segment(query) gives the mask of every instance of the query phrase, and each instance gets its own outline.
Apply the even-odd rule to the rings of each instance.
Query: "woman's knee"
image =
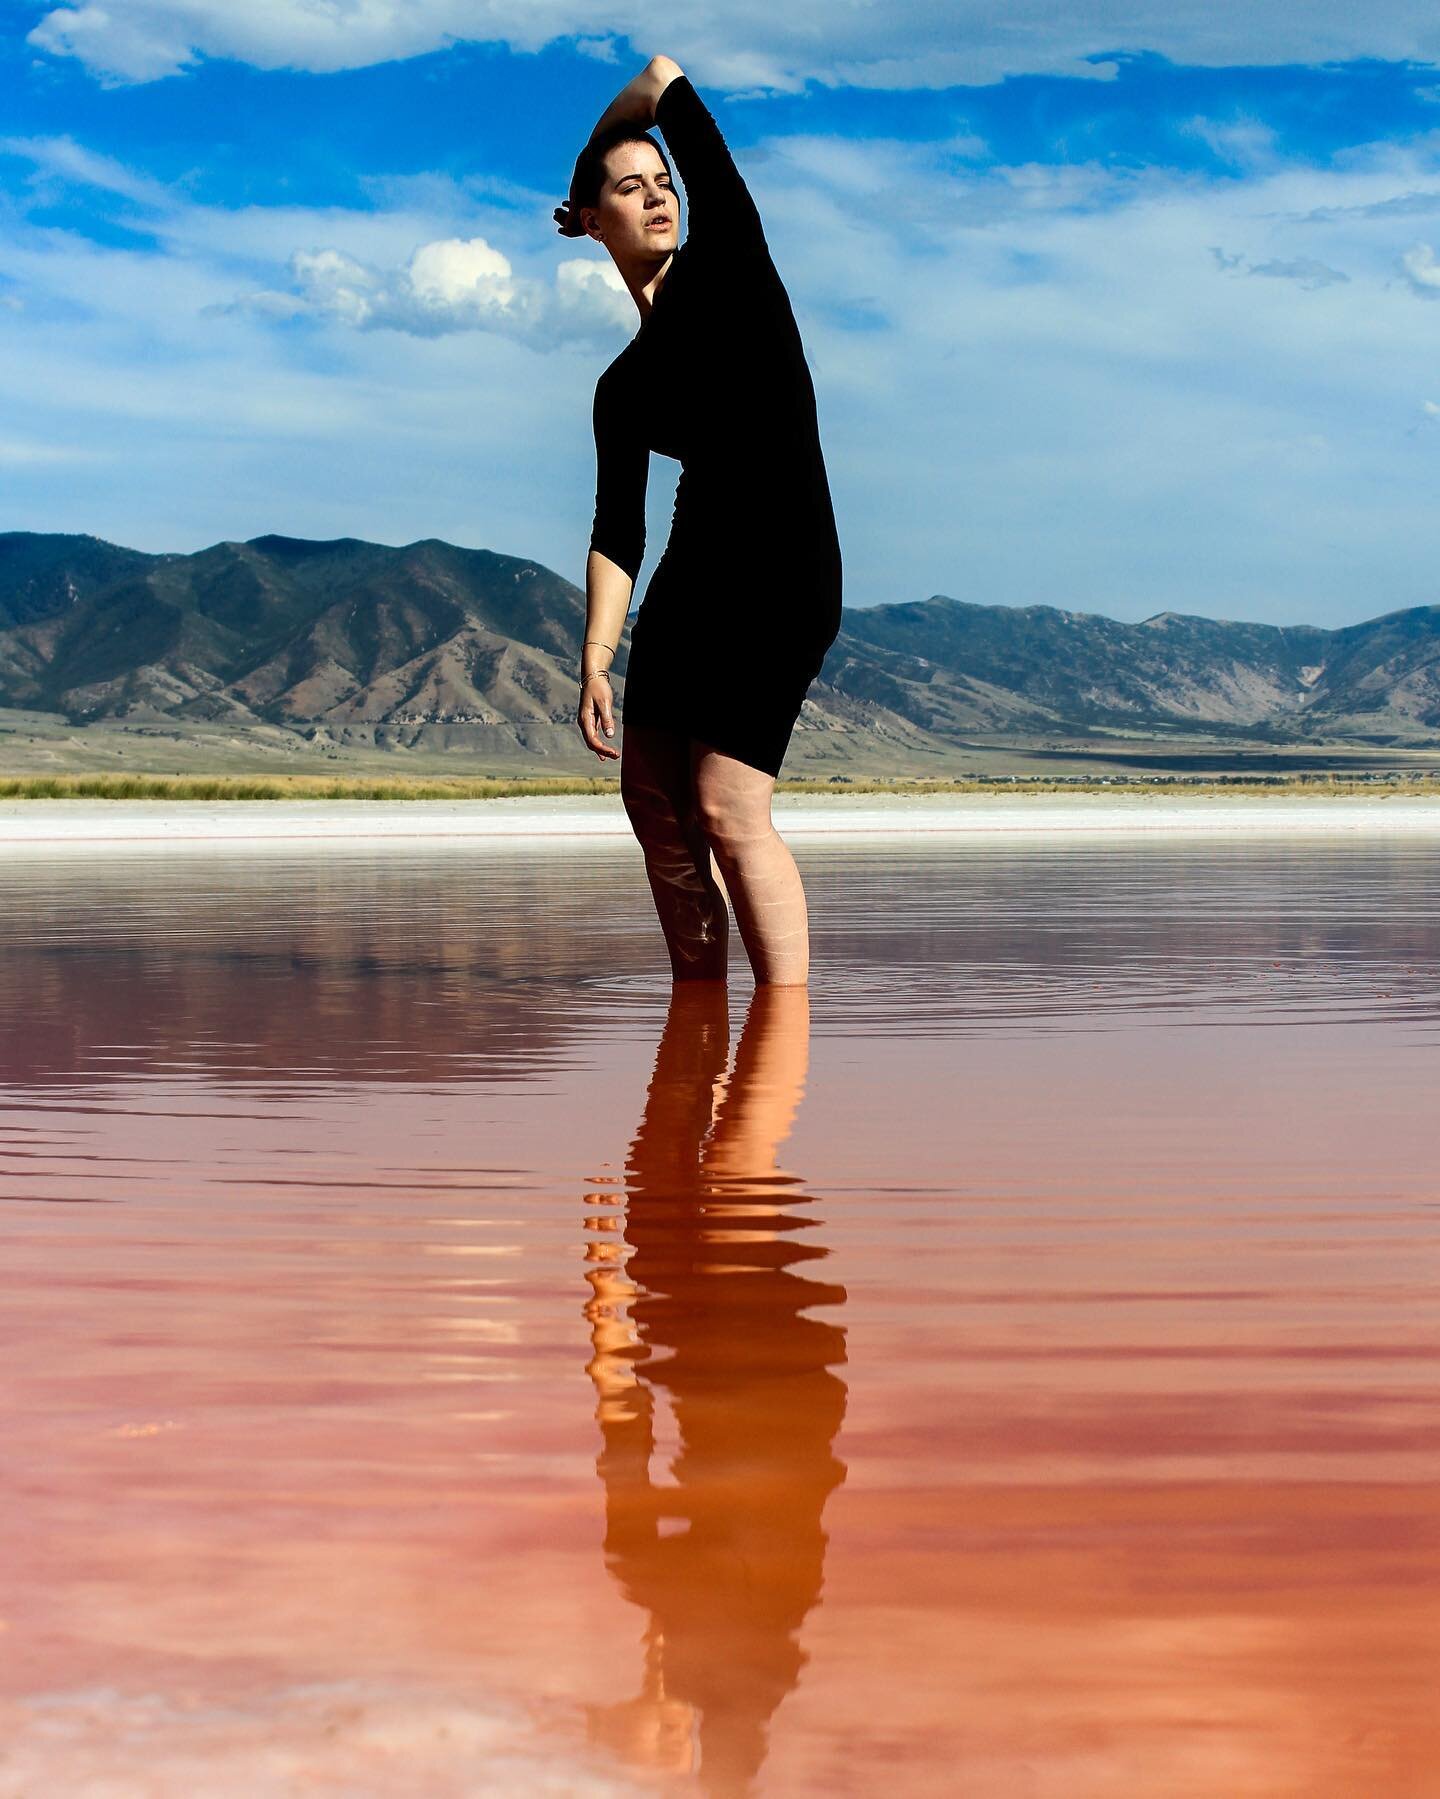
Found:
[[[715,758],[709,758],[696,773],[694,788],[695,808],[700,827],[718,856],[737,854],[750,844],[769,837],[774,831],[769,809],[772,784],[767,777],[730,760],[713,767]]]

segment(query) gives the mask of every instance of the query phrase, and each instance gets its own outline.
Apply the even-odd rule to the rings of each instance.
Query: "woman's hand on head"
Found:
[[[591,143],[609,127],[622,120],[649,131],[655,121],[655,110],[660,95],[668,84],[684,73],[679,64],[667,56],[658,55],[651,58],[644,68],[630,80],[602,114],[591,134]],[[560,234],[572,238],[588,234],[579,217],[579,208],[573,208],[568,196],[552,213]],[[576,192],[576,180],[584,154],[583,150],[571,182],[570,196]]]
[[[577,722],[587,747],[602,759],[616,759],[620,753],[619,749],[603,741],[603,736],[614,736],[613,698],[608,678],[597,677],[587,681],[581,690]]]

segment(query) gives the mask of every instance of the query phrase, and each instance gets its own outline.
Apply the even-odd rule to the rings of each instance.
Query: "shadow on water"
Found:
[[[769,1719],[797,1683],[805,1660],[798,1632],[821,1592],[825,1551],[824,1506],[847,1472],[833,1448],[846,1406],[844,1328],[807,1310],[844,1304],[846,1291],[800,1271],[829,1252],[798,1234],[810,1227],[797,1178],[778,1169],[777,1156],[803,1094],[809,1051],[809,997],[805,988],[756,988],[729,1074],[729,1022],[724,987],[696,982],[677,986],[669,1006],[643,1113],[627,1156],[623,1194],[588,1194],[591,1363],[602,1445],[596,1466],[605,1492],[605,1563],[626,1598],[646,1614],[644,1680],[637,1696],[588,1708],[590,1734],[627,1764],[669,1774],[697,1774],[706,1793],[744,1794],[764,1763]],[[677,1444],[667,1468],[660,1468],[667,1410]]]

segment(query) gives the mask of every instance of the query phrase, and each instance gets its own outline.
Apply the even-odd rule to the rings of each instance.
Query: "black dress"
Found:
[[[714,119],[687,78],[679,75],[663,88],[655,115],[685,189],[689,218],[686,240],[674,253],[649,315],[597,382],[593,403],[598,477],[591,545],[636,579],[645,545],[645,493],[651,449],[681,461],[670,534],[633,623],[621,720],[696,738],[773,776],[778,774],[802,701],[840,627],[842,575],[840,549],[820,442],[813,385],[788,295],[772,261],[757,210]]]

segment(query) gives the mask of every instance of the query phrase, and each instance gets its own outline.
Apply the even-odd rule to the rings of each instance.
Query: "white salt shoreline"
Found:
[[[565,846],[580,840],[631,839],[630,825],[615,794],[465,800],[225,800],[0,800],[0,852],[209,851],[299,851],[304,845],[452,848]],[[808,795],[780,793],[774,800],[775,821],[786,839],[971,838],[984,843],[1000,837],[1056,839],[1189,837],[1268,838],[1363,836],[1440,837],[1440,797],[1395,795],[1384,797],[1046,794]]]

